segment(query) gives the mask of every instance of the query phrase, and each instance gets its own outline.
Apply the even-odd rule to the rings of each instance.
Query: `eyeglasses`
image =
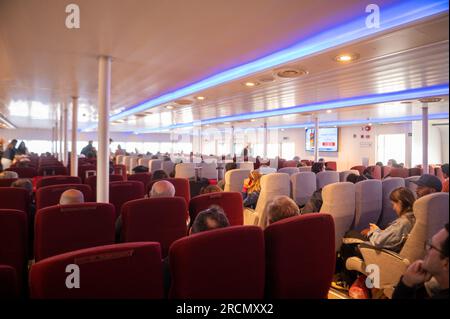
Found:
[[[440,249],[431,244],[430,240],[426,241],[424,247],[426,251],[433,249],[434,249],[442,254],[443,254],[443,251]]]

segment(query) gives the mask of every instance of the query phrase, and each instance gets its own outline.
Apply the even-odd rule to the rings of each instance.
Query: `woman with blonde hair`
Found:
[[[243,195],[244,203],[243,201],[244,207],[250,207],[255,208],[261,189],[261,185],[260,181],[262,176],[260,172],[258,170],[254,170],[250,173],[248,178],[244,180],[244,190]]]

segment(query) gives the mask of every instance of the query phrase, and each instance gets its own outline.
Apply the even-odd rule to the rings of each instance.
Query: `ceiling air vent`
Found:
[[[284,69],[279,69],[275,70],[275,73],[278,77],[283,78],[294,78],[302,76],[308,74],[308,72],[307,71],[302,69],[288,68],[282,68]]]

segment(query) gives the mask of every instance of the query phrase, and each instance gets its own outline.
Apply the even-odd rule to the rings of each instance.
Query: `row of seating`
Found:
[[[271,225],[264,232],[257,226],[235,226],[201,233],[178,239],[170,247],[168,260],[171,277],[170,299],[261,299],[265,297],[274,298],[326,298],[331,282],[335,266],[333,218],[326,214],[315,214],[307,216],[300,216]],[[70,298],[113,298],[160,299],[164,297],[163,280],[163,262],[159,243],[146,241],[99,246],[65,253],[41,260],[32,265],[29,276],[31,298],[47,298],[51,299]],[[78,266],[81,284],[79,289],[68,289],[66,285],[68,273],[66,267],[73,264]],[[0,266],[0,278],[11,278],[2,282],[16,281],[10,268],[4,270]],[[16,234],[9,233],[15,238],[5,238],[20,244]],[[4,261],[0,259],[0,264],[8,266]]]

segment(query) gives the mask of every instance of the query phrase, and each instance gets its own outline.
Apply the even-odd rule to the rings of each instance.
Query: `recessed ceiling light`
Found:
[[[332,113],[332,110],[328,110],[325,112],[329,113]]]
[[[367,125],[371,126],[374,124],[370,123]]]
[[[170,110],[174,108],[172,105],[167,105],[165,108]]]
[[[229,122],[224,122],[225,125],[229,125],[231,123]]]
[[[356,54],[342,54],[335,57],[334,60],[337,62],[345,63],[354,61],[360,58],[359,54],[355,53]]]
[[[257,121],[257,119],[252,119],[249,121],[253,122]]]
[[[431,97],[429,98],[423,98],[419,100],[422,103],[429,103],[438,102],[442,101],[442,98],[435,97]]]
[[[205,97],[203,96],[197,96],[196,99],[199,100],[205,100]]]
[[[308,74],[308,72],[307,71],[302,69],[288,68],[281,68],[283,69],[278,69],[274,71],[278,77],[285,78],[295,78],[304,75]]]
[[[253,87],[259,85],[259,83],[257,82],[252,81],[248,81],[244,83],[243,84],[248,87]]]

